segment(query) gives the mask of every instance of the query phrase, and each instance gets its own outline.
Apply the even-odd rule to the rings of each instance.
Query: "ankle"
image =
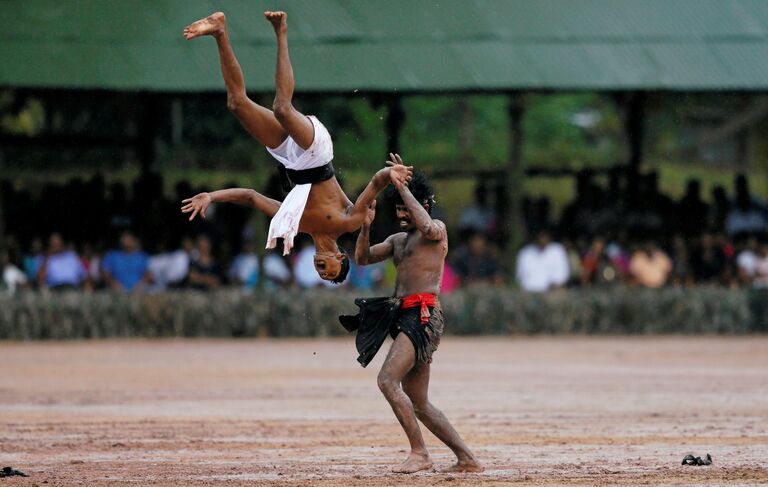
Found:
[[[470,454],[460,454],[462,455],[457,455],[457,463],[460,465],[473,464],[477,464],[477,460]]]
[[[416,456],[424,458],[429,458],[429,454],[426,448],[419,448],[415,449],[411,449],[410,456]]]

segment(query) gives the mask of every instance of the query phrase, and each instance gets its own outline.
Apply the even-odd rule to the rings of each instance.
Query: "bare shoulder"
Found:
[[[440,240],[446,240],[447,238],[447,227],[445,223],[441,220],[437,219],[433,219],[434,224],[440,232],[441,236]]]

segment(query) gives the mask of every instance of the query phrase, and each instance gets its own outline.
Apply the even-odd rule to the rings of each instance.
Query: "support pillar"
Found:
[[[519,247],[525,239],[525,233],[521,211],[521,206],[524,172],[522,164],[524,134],[523,133],[523,119],[525,111],[525,93],[515,92],[510,95],[508,108],[510,145],[508,162],[506,166],[504,179],[506,188],[507,200],[506,206],[498,217],[503,223],[502,228],[505,239],[504,258],[506,270],[510,273],[509,278],[513,280],[517,252]]]
[[[400,95],[392,95],[387,98],[386,103],[388,110],[385,122],[385,129],[387,140],[387,152],[400,153],[401,148],[400,141],[401,130],[405,119],[405,113],[403,109]]]

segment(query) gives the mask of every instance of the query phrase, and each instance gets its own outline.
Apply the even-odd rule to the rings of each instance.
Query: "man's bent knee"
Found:
[[[288,103],[281,102],[273,104],[273,112],[276,118],[281,122],[288,119],[292,114],[294,110],[292,104]]]
[[[380,374],[377,379],[377,383],[380,390],[384,395],[388,397],[394,394],[399,386],[398,382],[386,375],[382,375]]]
[[[414,401],[411,397],[413,404],[414,408],[414,412],[417,418],[421,419],[428,416],[430,412],[431,404],[428,402],[424,402]]]

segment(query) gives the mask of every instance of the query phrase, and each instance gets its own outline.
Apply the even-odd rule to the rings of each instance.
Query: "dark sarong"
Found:
[[[363,367],[367,366],[379,350],[389,334],[394,340],[399,332],[405,333],[414,345],[417,360],[424,363],[429,363],[434,352],[438,347],[443,331],[443,315],[439,303],[434,307],[429,307],[430,316],[428,322],[423,324],[421,318],[421,311],[419,307],[401,309],[401,298],[382,297],[378,298],[357,298],[354,303],[360,308],[360,313],[354,316],[344,315],[338,317],[343,327],[351,332],[357,330],[356,347],[359,354],[358,361]]]
[[[296,170],[288,169],[281,163],[277,164],[282,187],[285,192],[290,192],[293,184],[312,184],[322,182],[329,179],[335,175],[335,171],[331,162],[322,166],[304,170]]]

